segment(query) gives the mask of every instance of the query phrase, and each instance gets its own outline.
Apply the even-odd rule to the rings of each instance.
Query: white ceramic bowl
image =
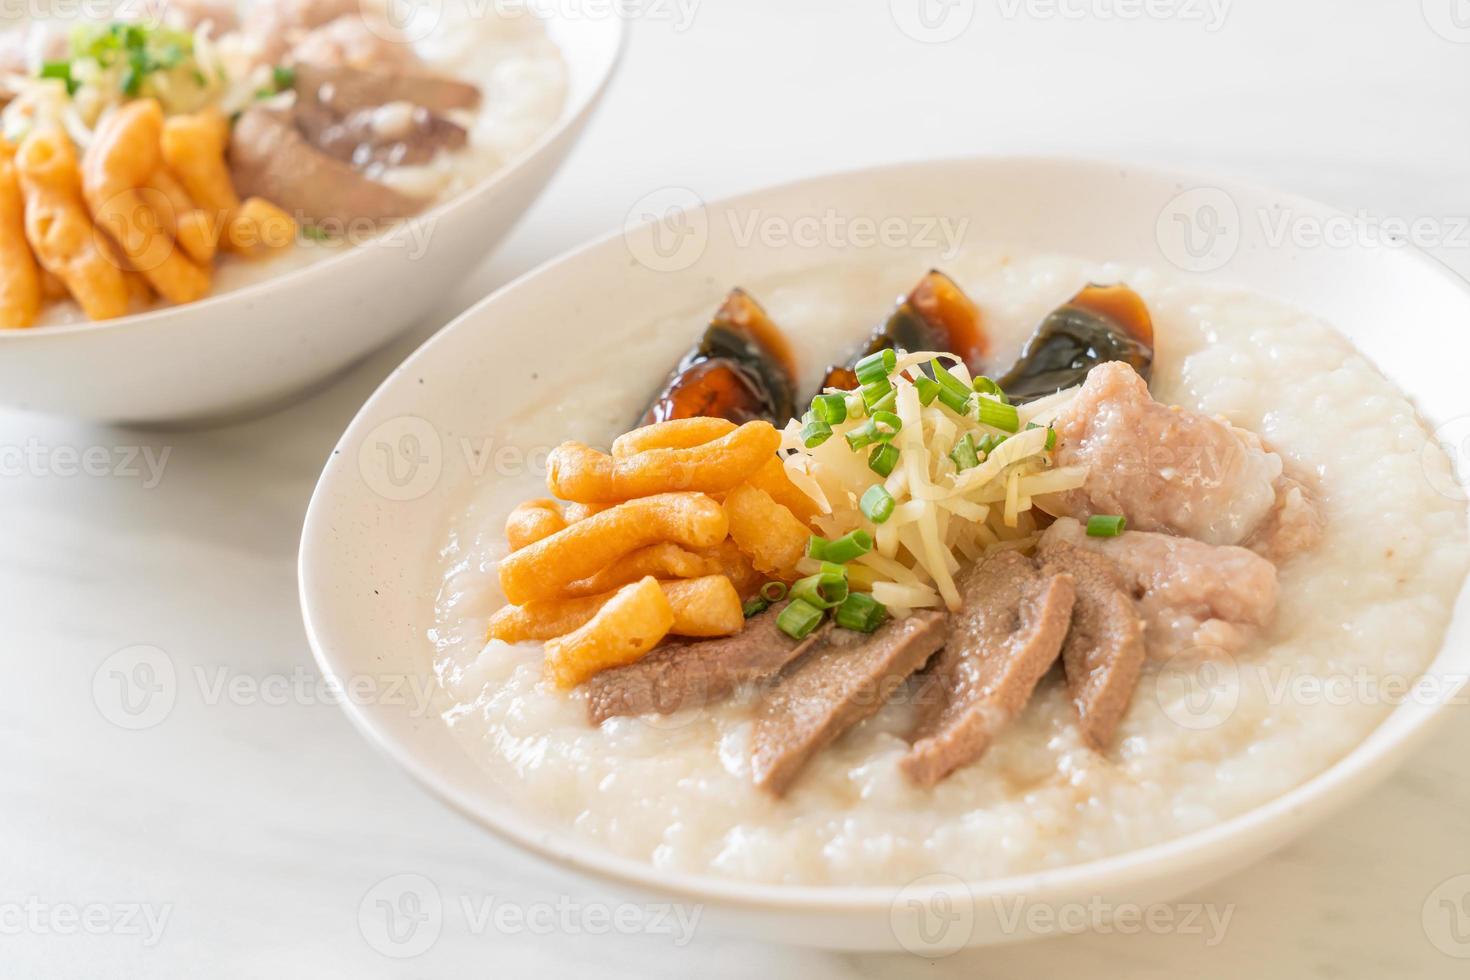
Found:
[[[565,12],[549,16],[545,26],[568,66],[568,94],[560,116],[524,153],[473,187],[381,237],[305,267],[194,303],[97,323],[0,330],[0,404],[16,408],[114,422],[192,422],[240,416],[270,406],[353,363],[410,326],[490,251],[529,207],[575,143],[606,86],[621,53],[626,32],[622,17],[587,17]]]
[[[966,215],[983,240],[1027,249],[1214,270],[1217,277],[1294,302],[1334,323],[1414,399],[1435,426],[1464,413],[1463,365],[1470,362],[1470,333],[1446,326],[1470,322],[1470,289],[1429,260],[1406,250],[1360,246],[1310,249],[1268,244],[1260,221],[1241,219],[1285,206],[1304,218],[1327,220],[1337,213],[1316,203],[1236,183],[1094,163],[1027,159],[979,159],[897,166],[810,180],[715,204],[692,216],[675,248],[651,226],[598,242],[522,278],[483,301],[427,342],[369,399],[326,465],[306,518],[299,567],[304,619],[321,671],[346,686],[354,677],[429,673],[428,626],[435,587],[428,551],[441,545],[447,524],[476,483],[451,440],[486,429],[530,401],[528,371],[504,371],[503,365],[549,361],[547,338],[517,325],[556,323],[558,351],[685,310],[714,308],[727,286],[843,257],[841,246],[769,248],[740,239],[741,215],[790,220],[828,211],[847,216]],[[1203,832],[1092,863],[998,880],[921,882],[904,888],[784,887],[670,873],[607,853],[518,812],[467,757],[436,714],[418,716],[403,704],[348,704],[348,713],[365,735],[443,800],[510,842],[629,894],[702,903],[707,925],[772,940],[837,948],[935,950],[1025,937],[1004,913],[1019,896],[1034,904],[1160,902],[1233,872],[1291,839],[1376,782],[1423,740],[1439,707],[1405,703],[1342,762],[1281,798]],[[1470,670],[1470,590],[1463,590],[1445,644],[1431,668],[1449,698]],[[389,480],[378,460],[385,449],[421,463]],[[1405,333],[1431,330],[1436,357],[1425,357]],[[650,389],[668,364],[648,365]],[[894,260],[915,263],[915,255],[894,250]]]

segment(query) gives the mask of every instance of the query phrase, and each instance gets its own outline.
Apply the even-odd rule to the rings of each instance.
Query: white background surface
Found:
[[[702,933],[682,948],[663,935],[517,934],[476,927],[463,906],[583,902],[581,887],[505,849],[427,797],[362,743],[335,706],[320,702],[295,600],[296,536],[316,474],[340,431],[380,378],[427,334],[483,293],[584,239],[617,227],[640,196],[680,185],[708,198],[816,172],[891,160],[992,152],[1054,152],[1192,167],[1257,179],[1378,217],[1432,218],[1446,240],[1435,254],[1470,273],[1470,115],[1470,47],[1435,34],[1417,0],[1235,0],[1219,24],[1203,3],[1153,7],[1179,16],[1122,20],[1115,0],[1032,1],[981,0],[965,31],[947,44],[922,44],[898,30],[887,0],[685,0],[682,13],[669,0],[643,17],[607,103],[569,165],[511,239],[417,332],[312,397],[257,422],[205,432],[143,432],[0,414],[6,469],[0,480],[0,733],[0,977],[376,976],[1065,976],[1465,977],[1470,953],[1470,886],[1435,888],[1470,869],[1470,712],[1457,709],[1433,746],[1366,800],[1272,858],[1183,901],[1232,915],[1222,941],[1186,931],[1071,936],[942,959],[849,956],[765,947]],[[378,953],[359,930],[359,912],[375,883],[397,873],[426,876],[445,901],[442,932],[420,958],[394,961]],[[179,678],[175,706],[151,728],[129,732],[107,721],[94,699],[94,676],[110,654],[141,643],[164,650]],[[168,454],[161,478],[64,475],[65,450],[98,447],[116,465],[134,448]],[[139,903],[168,916],[158,937],[122,917]],[[1423,343],[1465,324],[1404,324],[1405,343]],[[67,917],[91,909],[96,936]],[[1430,14],[1448,14],[1455,0],[1425,0]],[[1455,926],[1465,945],[1430,941]],[[44,461],[17,465],[14,446]]]

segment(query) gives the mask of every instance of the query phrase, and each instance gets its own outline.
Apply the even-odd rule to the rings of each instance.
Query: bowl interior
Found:
[[[1169,236],[1181,201],[1209,200],[1220,218],[1234,208],[1234,246],[1224,266],[1194,273],[1283,298],[1332,322],[1414,399],[1431,427],[1452,421],[1465,405],[1458,366],[1470,359],[1470,331],[1443,329],[1470,320],[1470,290],[1417,252],[1381,247],[1312,248],[1274,240],[1268,216],[1284,210],[1325,221],[1337,215],[1323,205],[1236,183],[1084,162],[1035,159],[979,159],[903,165],[810,180],[711,205],[690,217],[677,261],[634,259],[670,254],[657,237],[669,229],[649,226],[589,246],[502,289],[435,336],[386,381],[353,422],[327,464],[306,520],[301,555],[301,592],[308,630],[322,670],[344,682],[354,676],[429,672],[433,592],[424,555],[441,544],[449,519],[484,479],[455,444],[506,428],[542,391],[519,366],[541,364],[543,380],[586,369],[577,355],[617,341],[621,324],[643,325],[684,311],[712,309],[727,287],[837,261],[925,263],[939,258],[932,247],[752,242],[742,230],[752,212],[793,223],[804,217],[962,216],[969,219],[966,245],[987,243],[1166,267],[1207,265]],[[575,868],[647,890],[762,908],[830,909],[887,907],[894,889],[779,887],[673,874],[607,854],[520,814],[465,755],[436,714],[416,717],[401,704],[348,704],[348,711],[366,734],[445,800],[498,833]],[[1305,815],[1343,800],[1410,745],[1439,706],[1408,702],[1397,709],[1360,747],[1327,772],[1274,802],[1201,833],[1094,863],[973,885],[975,893],[1045,895],[1066,888],[1084,888],[1190,861],[1216,862],[1270,825],[1300,825]],[[365,461],[381,449],[399,446],[407,425],[429,469],[401,488],[385,488]],[[1470,592],[1461,590],[1446,644],[1429,670],[1447,679],[1464,677],[1470,664]],[[651,387],[692,334],[692,328],[649,355],[646,379]]]

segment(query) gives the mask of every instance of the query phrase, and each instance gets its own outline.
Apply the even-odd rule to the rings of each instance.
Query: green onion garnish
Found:
[[[879,440],[885,442],[891,441],[894,436],[902,429],[903,424],[901,418],[892,412],[880,411],[875,411],[870,418],[870,424],[874,425],[877,430]]]
[[[864,530],[858,529],[831,541],[814,534],[809,540],[806,555],[818,561],[828,561],[839,564],[844,564],[869,552],[873,545],[872,537]]]
[[[1019,430],[1019,420],[1017,410],[1014,406],[987,398],[981,398],[979,408],[979,421],[983,424],[992,426],[1013,433]]]
[[[803,600],[796,599],[786,606],[777,618],[777,628],[794,639],[803,639],[819,625],[823,617],[823,610],[815,607]]]
[[[1126,521],[1124,516],[1118,515],[1092,515],[1088,520],[1086,528],[1086,535],[1096,537],[1115,537],[1121,534],[1125,528]]]
[[[879,435],[876,425],[871,420],[845,434],[845,438],[852,450],[856,452],[879,440]]]
[[[51,61],[43,64],[38,77],[64,81],[68,95],[75,95],[79,85],[72,77],[71,70],[71,63],[67,61]]]
[[[896,352],[889,347],[865,357],[858,361],[854,368],[854,372],[860,383],[864,385],[886,379],[896,366]]]
[[[874,405],[893,393],[893,386],[885,376],[875,381],[863,384],[860,389],[861,396],[864,404],[871,413]]]
[[[894,499],[882,484],[876,484],[866,490],[860,499],[860,508],[865,517],[875,524],[881,524],[887,521],[892,514],[895,506]]]
[[[940,384],[927,376],[921,375],[913,381],[921,405],[926,406],[930,405],[938,395],[941,389]]]
[[[886,394],[873,403],[869,408],[870,413],[885,412],[892,412],[896,406],[896,389],[890,388],[887,394]]]
[[[850,594],[834,613],[834,618],[838,626],[871,634],[883,623],[887,616],[886,606],[876,601],[869,593],[855,593]]]
[[[277,91],[282,92],[294,87],[296,76],[296,70],[289,66],[275,66],[272,70],[272,81]]]
[[[870,469],[882,476],[887,477],[892,473],[899,459],[900,451],[889,443],[884,443],[875,447],[869,457],[868,464]]]
[[[937,394],[939,401],[956,413],[962,416],[969,416],[972,396],[958,393],[951,389],[941,385]]]
[[[768,609],[770,605],[769,601],[762,597],[756,596],[746,601],[743,605],[743,612],[744,618],[748,619],[760,614]]]
[[[805,421],[800,434],[803,445],[807,448],[815,448],[825,442],[833,433],[831,425],[814,418],[810,418]]]
[[[814,397],[811,404],[811,412],[814,418],[830,426],[839,424],[845,421],[847,417],[847,410],[845,396],[838,394],[824,394]]]
[[[1005,436],[999,436],[992,434],[985,434],[976,445],[977,451],[987,456],[997,447],[1009,437]]]
[[[838,566],[839,571],[835,573],[824,572],[804,577],[792,585],[791,590],[793,602],[804,602],[809,605],[822,610],[831,609],[842,603],[848,597],[849,589],[845,571]]]
[[[1056,438],[1055,430],[1047,426],[1047,437],[1044,448],[1049,451],[1055,448]],[[1039,424],[1032,422],[1028,422],[1026,426],[1027,430],[1042,428]]]
[[[978,393],[990,395],[1003,403],[1009,403],[1008,397],[996,382],[986,376],[981,375],[973,380],[972,387]]]
[[[786,597],[788,590],[785,582],[774,581],[767,581],[761,588],[759,592],[760,597],[770,602],[776,602]]]
[[[948,456],[955,464],[958,471],[963,471],[979,464],[979,456],[972,435],[967,432],[956,444]]]
[[[961,381],[940,363],[939,359],[935,358],[930,361],[930,367],[936,381],[945,388],[961,396],[968,397],[971,393],[972,389]]]

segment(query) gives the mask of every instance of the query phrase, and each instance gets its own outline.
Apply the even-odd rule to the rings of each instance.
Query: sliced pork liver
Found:
[[[338,114],[343,114],[396,102],[406,102],[440,114],[457,109],[473,109],[480,103],[481,91],[473,84],[408,67],[396,66],[368,69],[308,63],[296,64],[293,86],[299,99],[316,102]]]
[[[1116,361],[1092,368],[1079,394],[1056,419],[1058,464],[1088,466],[1085,486],[1046,499],[1043,507],[1051,513],[1085,519],[1092,514],[1124,514],[1130,528],[1143,531],[1164,531],[1222,545],[1241,544],[1267,517],[1277,500],[1276,484],[1284,469],[1280,456],[1265,449],[1256,435],[1197,412],[1154,402],[1143,379],[1128,365]]]
[[[412,216],[422,210],[426,202],[409,196],[359,174],[352,167],[315,149],[294,124],[290,114],[256,107],[245,111],[233,129],[229,154],[232,173],[240,196],[259,196],[279,206],[294,216],[316,222],[331,221],[349,223],[361,220],[382,221]]]
[[[740,685],[770,678],[822,640],[830,626],[824,626],[798,642],[779,630],[775,622],[784,603],[750,619],[740,633],[728,637],[674,642],[659,647],[637,662],[597,674],[586,683],[588,720],[595,726],[616,715],[669,714],[680,709],[715,702],[728,696]]]
[[[1123,591],[1123,575],[1110,559],[1057,538],[1045,540],[1037,552],[1045,574],[1069,574],[1076,592],[1070,627],[1061,654],[1069,696],[1074,705],[1085,741],[1100,752],[1112,744],[1118,726],[1133,697],[1146,656],[1143,621],[1132,598]]]
[[[919,669],[944,644],[948,633],[948,617],[943,613],[925,610],[901,620],[891,620],[870,635],[843,629],[831,629],[821,643],[786,670],[761,703],[752,735],[752,771],[755,784],[777,796],[784,794],[810,759],[851,727],[876,712],[909,676]]]
[[[996,734],[1022,710],[1040,679],[1057,659],[1067,630],[1075,596],[1070,575],[1042,573],[1032,560],[1015,552],[1000,552],[967,569],[958,582],[964,607],[953,615],[949,641],[919,693],[919,717],[912,737],[913,746],[899,763],[904,772],[921,786],[932,786],[957,769],[981,758]]]
[[[1125,588],[1136,600],[1146,624],[1146,641],[1150,658],[1162,661],[1182,652],[1232,652],[1244,646],[1261,626],[1268,624],[1277,602],[1277,573],[1274,565],[1248,549],[1231,546],[1214,546],[1184,537],[1131,530],[1113,539],[1088,537],[1082,524],[1067,517],[1056,521],[1042,536],[1039,550],[1045,556],[1062,543],[1071,544],[1112,559],[1123,577]]]

